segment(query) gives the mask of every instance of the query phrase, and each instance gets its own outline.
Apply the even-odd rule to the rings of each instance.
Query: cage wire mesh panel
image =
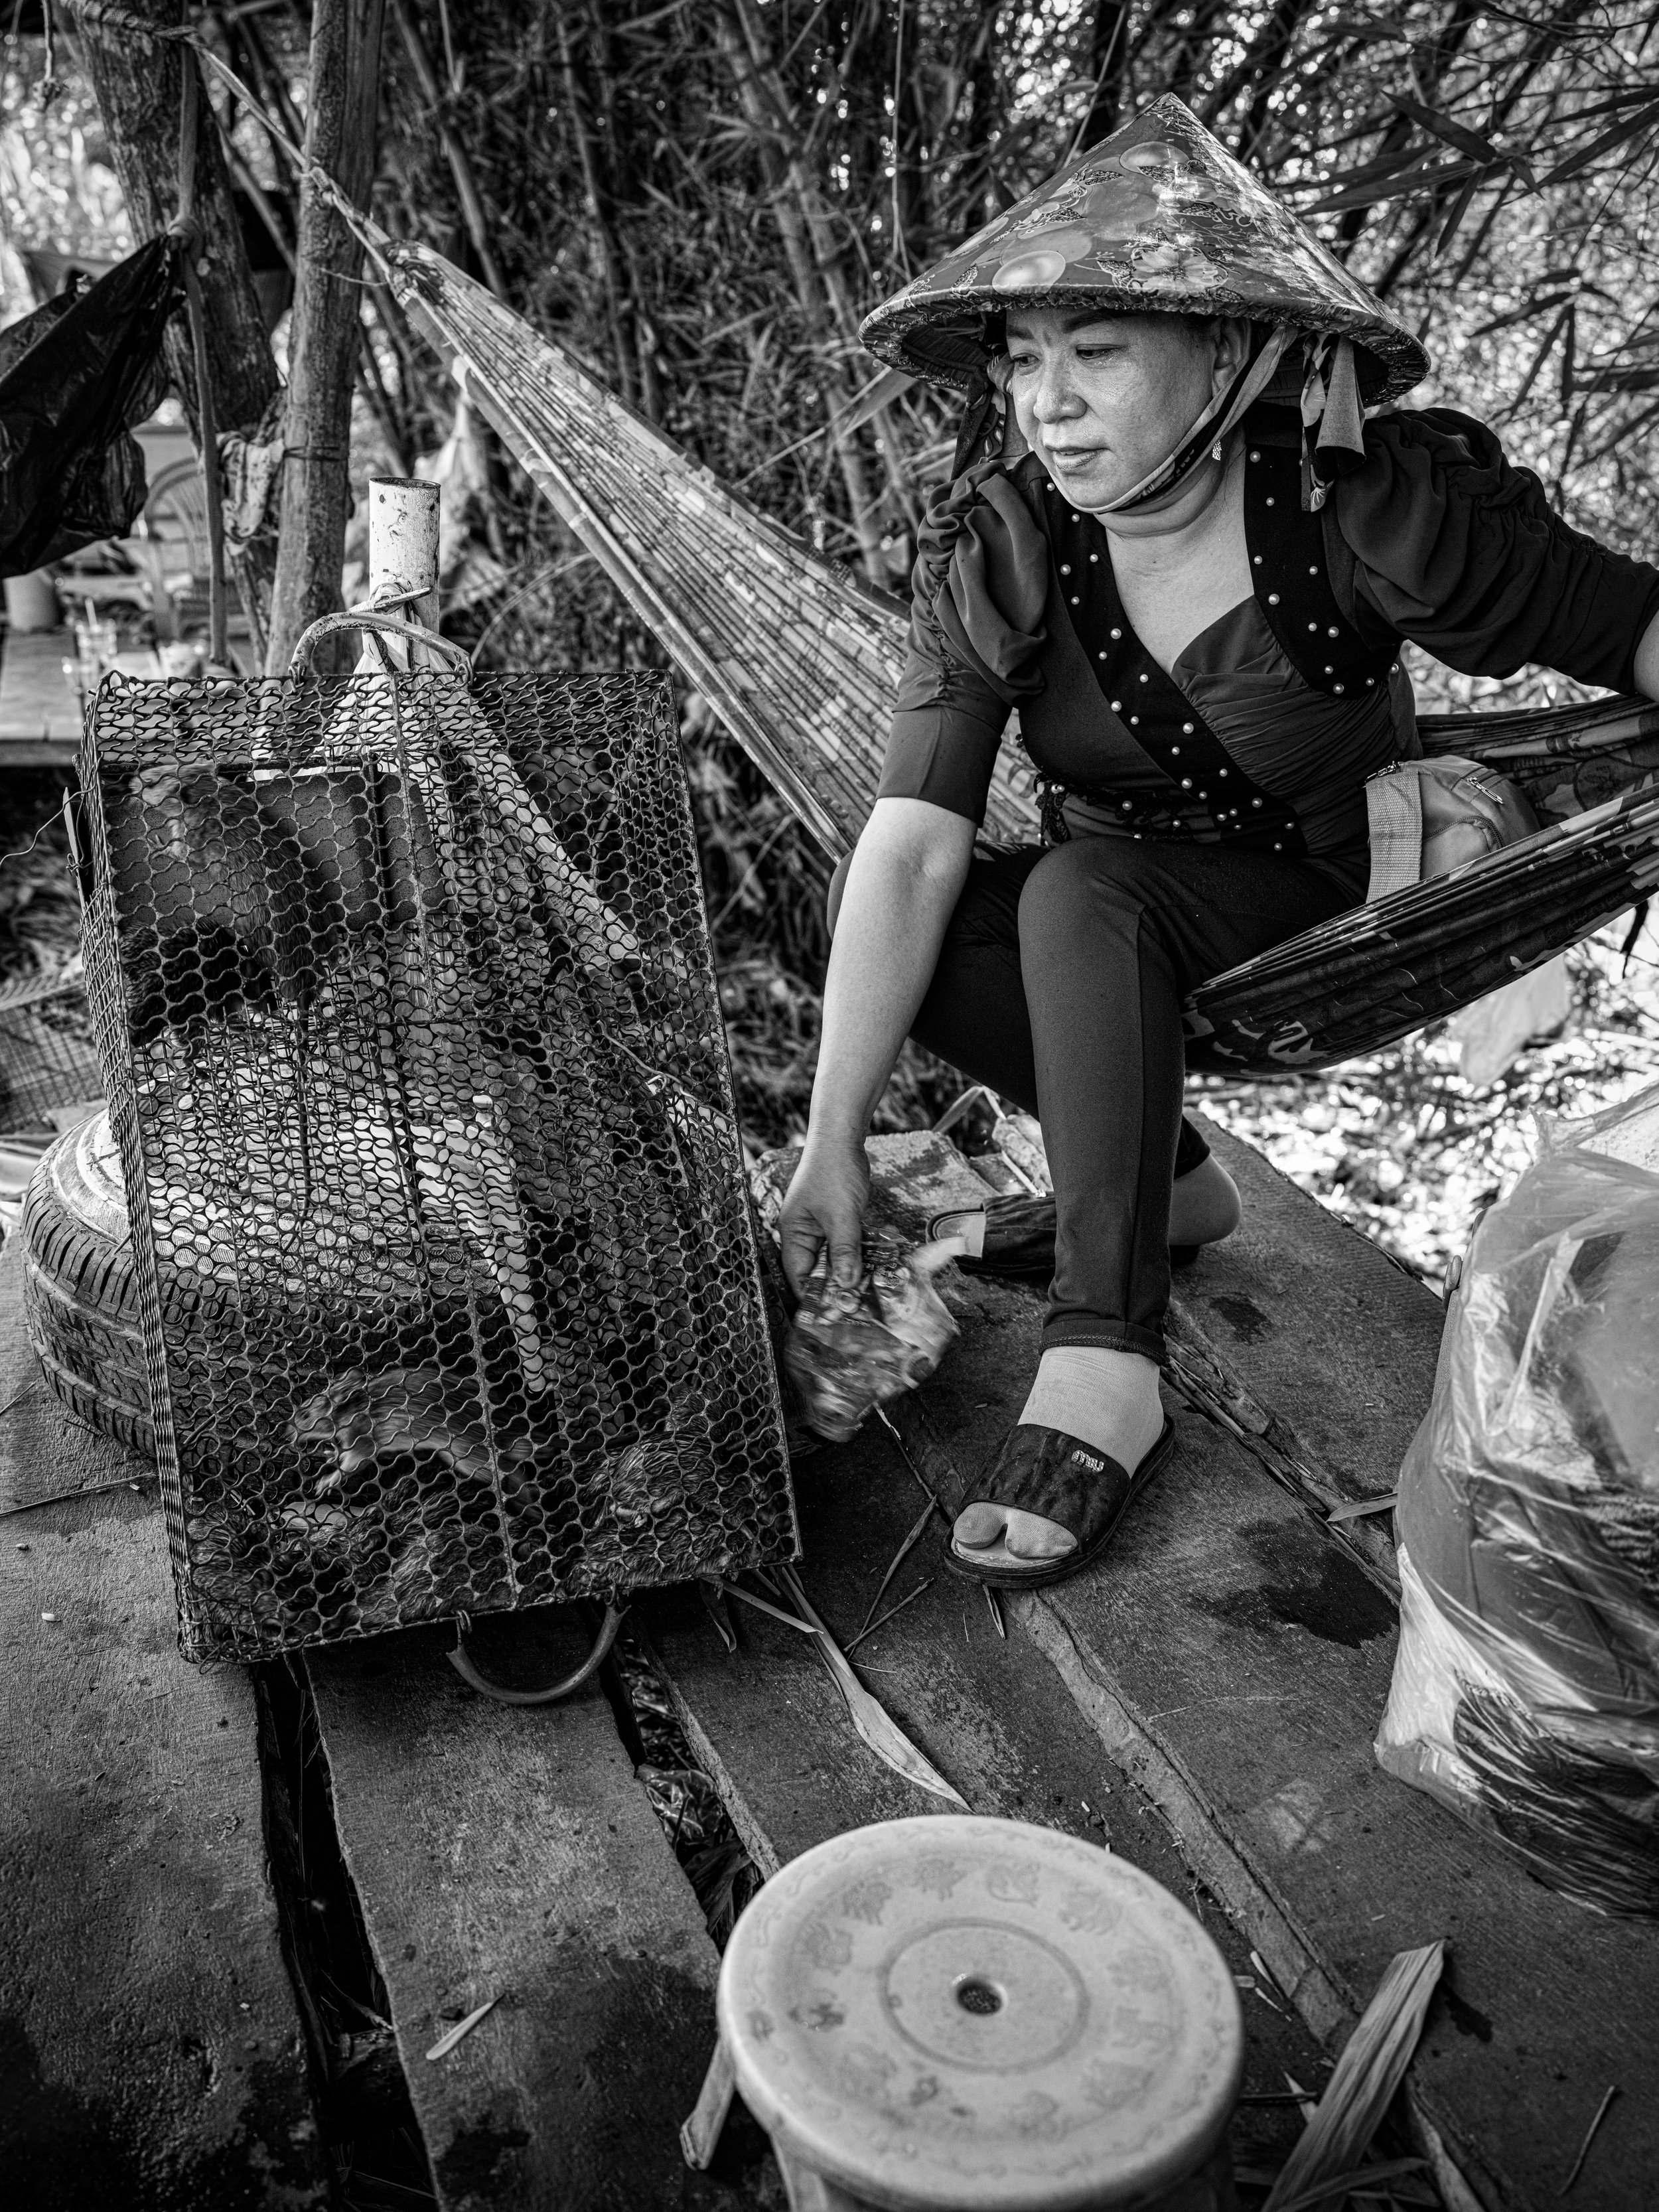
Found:
[[[0,984],[0,1134],[40,1127],[61,1109],[90,1104],[103,1095],[103,1082],[84,987],[81,980],[13,979]]]
[[[161,1466],[186,1656],[242,1658],[444,1615],[599,1595],[794,1556],[793,1504],[677,733],[665,679],[638,675],[461,678],[440,672],[198,685],[106,680],[90,720],[84,777],[95,854],[88,967],[130,1199]]]

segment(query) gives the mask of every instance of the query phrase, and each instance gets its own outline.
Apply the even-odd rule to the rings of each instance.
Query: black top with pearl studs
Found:
[[[1071,623],[1112,714],[1161,773],[1163,787],[1128,789],[1060,781],[1033,751],[1041,781],[1044,830],[1050,841],[1063,840],[1068,834],[1060,805],[1067,792],[1109,813],[1133,833],[1158,836],[1192,836],[1267,848],[1301,858],[1307,848],[1292,809],[1252,781],[1239,767],[1178,685],[1152,657],[1129,624],[1116,589],[1105,531],[1093,517],[1074,509],[1046,477],[1043,485],[1043,519],[1060,590]]]
[[[1320,514],[1304,512],[1301,506],[1301,461],[1297,450],[1258,440],[1247,447],[1244,498],[1247,543],[1257,602],[1287,657],[1310,687],[1339,698],[1361,689],[1373,690],[1387,678],[1401,641],[1397,633],[1369,645],[1340,610],[1330,581],[1324,530]]]

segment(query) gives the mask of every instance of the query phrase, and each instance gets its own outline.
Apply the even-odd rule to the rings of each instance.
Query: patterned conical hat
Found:
[[[1112,312],[1238,315],[1315,335],[1352,339],[1361,398],[1368,406],[1402,395],[1426,374],[1430,360],[1419,341],[1241,165],[1231,157],[1178,98],[1165,94],[875,310],[862,325],[861,338],[876,356],[911,374],[963,387],[975,384],[988,362],[986,322],[1018,303],[1065,310],[1096,305]]]

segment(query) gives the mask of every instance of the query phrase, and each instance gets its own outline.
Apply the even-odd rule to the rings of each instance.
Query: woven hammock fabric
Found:
[[[905,645],[908,609],[807,548],[695,465],[552,343],[428,249],[387,242],[380,246],[398,300],[445,355],[462,363],[467,392],[541,490],[798,815],[833,855],[850,850],[870,810]],[[1005,842],[1030,842],[1037,832],[1033,777],[1012,765],[999,777],[988,815],[988,833]]]
[[[377,234],[372,240],[400,303],[447,357],[514,456],[805,825],[836,856],[851,848],[873,802],[906,634],[905,606],[811,551],[692,462],[562,350],[434,252]],[[1649,894],[1659,854],[1659,704],[1626,697],[1567,708],[1424,719],[1424,749],[1486,761],[1522,784],[1545,827],[1539,836],[1458,872],[1356,909],[1203,985],[1185,1009],[1193,1062],[1267,1078],[1324,1067],[1386,1045],[1553,957]],[[1005,744],[993,780],[984,833],[994,845],[1031,843],[1038,836],[1034,774],[1024,756]]]

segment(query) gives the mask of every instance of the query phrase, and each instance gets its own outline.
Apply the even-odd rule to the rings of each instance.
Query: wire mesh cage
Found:
[[[67,1110],[88,1106],[102,1095],[103,1082],[83,981],[76,977],[52,979],[14,978],[0,983],[0,1134],[40,1127]]]
[[[106,680],[90,715],[83,777],[94,860],[87,964],[125,1175],[185,1656],[245,1658],[432,1618],[592,1596],[793,1558],[798,1547],[787,1455],[681,763],[666,679],[641,675],[459,677],[424,672],[198,685]]]

